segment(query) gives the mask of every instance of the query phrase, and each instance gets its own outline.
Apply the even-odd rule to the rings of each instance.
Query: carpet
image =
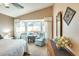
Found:
[[[33,43],[29,43],[28,46],[29,52],[31,57],[32,56],[48,56],[47,51],[47,50],[46,46],[40,47],[41,46],[37,46]]]

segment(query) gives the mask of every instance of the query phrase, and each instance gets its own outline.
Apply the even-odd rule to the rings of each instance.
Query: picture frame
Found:
[[[61,11],[57,13],[56,18],[56,35],[57,37],[61,37],[62,35],[62,15]]]
[[[65,21],[67,25],[69,25],[76,12],[76,11],[72,9],[69,7],[67,7],[64,17],[64,21]]]

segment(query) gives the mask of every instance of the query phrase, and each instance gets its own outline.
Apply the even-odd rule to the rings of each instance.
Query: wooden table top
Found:
[[[63,49],[59,49],[56,47],[56,43],[55,42],[51,40],[52,47],[54,50],[56,56],[75,56],[73,54],[69,53],[66,49],[62,48]]]

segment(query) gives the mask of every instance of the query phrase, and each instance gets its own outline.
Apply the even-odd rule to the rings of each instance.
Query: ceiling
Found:
[[[52,6],[54,4],[50,3],[20,3],[20,6],[21,4],[24,8],[25,9],[18,8],[14,6],[10,5],[10,8],[5,8],[4,6],[0,6],[0,13],[13,17],[15,17],[23,15],[37,10],[48,7],[48,6]]]

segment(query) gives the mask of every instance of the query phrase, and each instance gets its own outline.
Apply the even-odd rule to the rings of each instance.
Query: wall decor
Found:
[[[57,37],[61,37],[62,35],[62,13],[60,12],[58,12],[56,18],[56,35]]]
[[[72,9],[69,7],[67,7],[64,17],[64,19],[67,24],[68,25],[69,25],[72,19],[76,12],[76,11]]]

